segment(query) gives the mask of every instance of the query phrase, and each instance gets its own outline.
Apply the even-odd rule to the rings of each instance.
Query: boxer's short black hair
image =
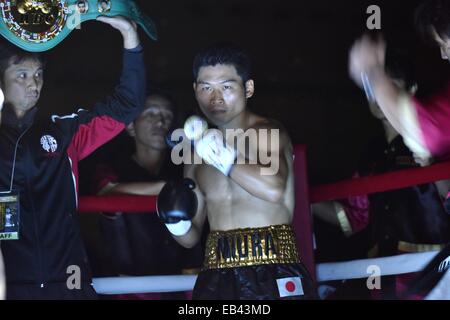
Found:
[[[18,64],[24,61],[29,60],[34,60],[40,62],[44,67],[44,60],[42,55],[38,53],[30,52],[25,51],[7,42],[2,41],[0,44],[0,81],[3,81],[4,73],[7,68],[12,64]]]
[[[218,64],[233,65],[244,84],[250,79],[251,67],[251,61],[247,52],[243,49],[235,45],[227,43],[218,43],[203,49],[198,53],[194,59],[193,68],[193,72],[194,82],[196,82],[198,77],[198,73],[201,67],[210,66],[214,66]]]
[[[416,10],[415,17],[415,22],[418,30],[424,39],[431,40],[429,39],[435,40],[432,33],[433,28],[441,38],[450,38],[450,0],[427,0],[420,5]]]

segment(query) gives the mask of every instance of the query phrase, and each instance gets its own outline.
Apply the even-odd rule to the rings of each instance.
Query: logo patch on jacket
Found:
[[[40,142],[43,149],[48,153],[54,153],[57,149],[58,145],[56,140],[53,136],[49,135],[45,135],[41,137]]]
[[[299,277],[287,277],[289,278],[276,279],[277,283],[279,294],[281,298],[291,296],[295,296],[304,295],[303,287],[302,285],[301,278]]]

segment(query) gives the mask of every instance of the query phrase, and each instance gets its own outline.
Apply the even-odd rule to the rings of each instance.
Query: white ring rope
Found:
[[[151,276],[129,277],[97,278],[93,279],[93,284],[94,288],[98,294],[127,294],[138,293],[161,292],[167,292],[190,291],[193,289],[197,276],[198,275],[170,275],[166,276]]]
[[[372,267],[378,267],[380,273],[376,275],[382,276],[402,274],[421,271],[439,251],[429,251],[429,252],[405,254],[394,256],[370,259],[348,261],[346,262],[327,263],[317,264],[317,281],[320,282],[336,280],[350,279],[367,278],[372,275],[375,269]]]
[[[426,265],[439,251],[429,251],[431,252],[404,254],[388,257],[331,263],[323,263],[317,265],[317,282],[348,279],[367,278],[373,275],[373,266],[378,267],[379,272],[378,276],[401,274],[421,271]],[[191,291],[193,288],[198,275],[170,275],[168,276],[117,277],[111,278],[97,278],[93,279],[93,286],[98,294],[126,294],[137,293]]]
[[[450,279],[450,269],[445,272],[445,273],[443,277],[441,278],[437,284],[432,290],[425,298],[425,300],[450,300],[450,285],[449,287]]]

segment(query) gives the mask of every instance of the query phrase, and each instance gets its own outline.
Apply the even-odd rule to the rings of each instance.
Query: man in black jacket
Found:
[[[122,131],[138,114],[145,101],[145,67],[143,61],[142,51],[135,24],[122,17],[99,17],[98,20],[108,24],[122,33],[124,43],[123,66],[121,79],[113,94],[104,102],[96,104],[91,111],[81,110],[69,115],[46,118],[38,117],[39,111],[35,106],[39,98],[43,83],[43,64],[37,56],[6,45],[0,46],[0,86],[5,96],[5,105],[2,111],[0,133],[0,198],[17,197],[20,210],[18,240],[0,241],[4,259],[8,299],[80,299],[95,298],[96,294],[92,287],[90,269],[74,215],[78,204],[78,162]]]
[[[1,245],[0,248],[0,300],[3,300],[5,296],[5,281],[4,270],[3,257],[1,251]],[[3,92],[0,87],[0,125],[1,123],[1,112],[3,107],[4,97]]]

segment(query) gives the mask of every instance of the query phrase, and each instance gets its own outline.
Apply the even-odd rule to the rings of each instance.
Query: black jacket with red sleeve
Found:
[[[0,241],[3,256],[8,287],[29,286],[44,289],[54,283],[65,284],[74,271],[79,267],[82,284],[89,284],[91,280],[90,270],[75,216],[78,200],[78,162],[122,131],[140,112],[145,103],[145,71],[142,49],[124,51],[122,76],[113,94],[103,102],[96,104],[91,111],[79,110],[71,115],[46,117],[38,121],[37,108],[31,109],[21,120],[17,119],[13,111],[7,105],[3,110],[0,132],[0,192],[9,190],[11,181],[14,155],[16,150],[15,167],[13,181],[13,191],[20,194],[20,219],[19,240]]]

